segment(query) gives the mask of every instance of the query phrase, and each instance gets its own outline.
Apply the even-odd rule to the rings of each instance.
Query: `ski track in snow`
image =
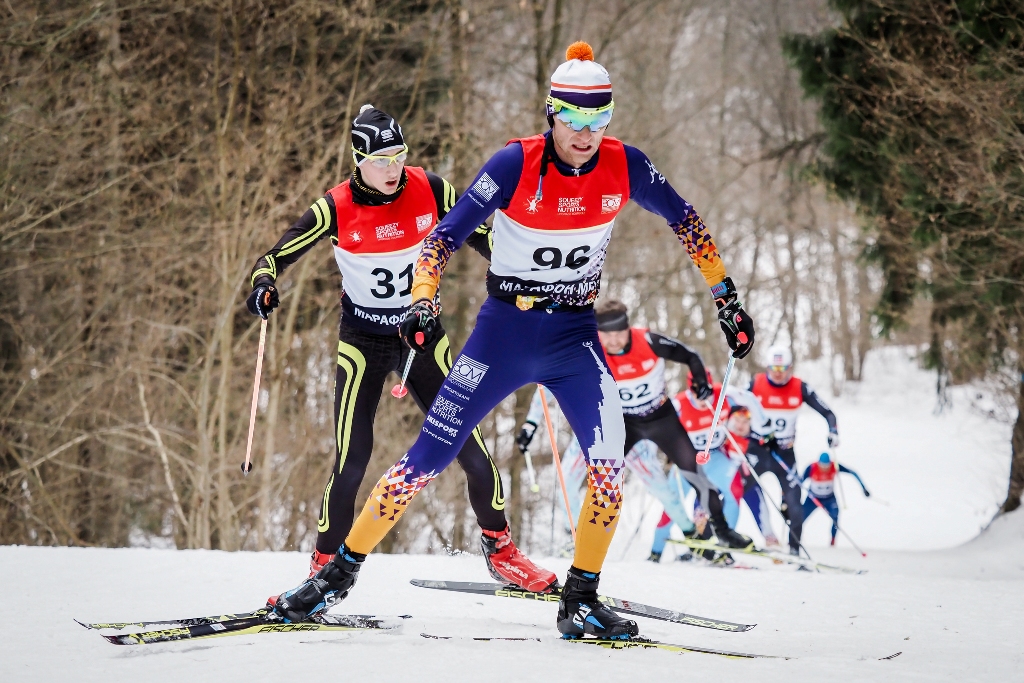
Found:
[[[916,368],[902,349],[887,349],[869,357],[865,383],[832,400],[819,367],[798,367],[798,375],[809,381],[837,413],[843,442],[837,458],[860,473],[877,500],[865,500],[852,477],[843,481],[848,505],[840,522],[870,556],[864,560],[841,539],[838,548],[827,548],[828,519],[818,511],[805,527],[806,542],[817,561],[869,569],[866,575],[813,574],[743,556],[738,560],[761,570],[724,569],[671,562],[668,551],[661,565],[644,562],[659,509],[627,483],[625,513],[602,576],[602,593],[694,614],[759,625],[748,633],[727,633],[638,618],[642,634],[666,642],[796,658],[788,660],[730,660],[708,655],[583,648],[555,641],[555,604],[451,593],[412,587],[409,578],[489,581],[479,556],[371,555],[350,598],[332,611],[347,614],[413,615],[398,633],[269,634],[142,646],[113,646],[73,622],[197,616],[250,609],[303,578],[309,558],[303,553],[233,553],[193,550],[0,547],[0,581],[10,617],[0,628],[0,681],[220,681],[373,678],[386,681],[590,681],[641,676],[648,680],[853,681],[1020,681],[1024,642],[1024,510],[998,519],[976,539],[1004,496],[1009,457],[1009,427],[970,411],[967,389],[953,389],[953,409],[935,416],[934,376]],[[824,446],[825,422],[807,408],[801,416],[797,449],[801,471]],[[546,642],[426,641],[419,633],[456,636],[542,636]],[[540,557],[547,548],[537,548],[534,557],[563,576],[570,560]],[[752,534],[754,525],[745,510],[740,529]],[[642,514],[641,535],[628,543]]]

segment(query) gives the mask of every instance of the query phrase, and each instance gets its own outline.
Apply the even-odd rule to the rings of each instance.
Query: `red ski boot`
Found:
[[[529,591],[544,593],[556,586],[557,578],[555,574],[536,565],[518,549],[512,540],[509,528],[507,525],[504,530],[499,532],[482,530],[481,546],[489,572],[494,579],[503,583],[512,584]]]
[[[310,559],[310,572],[308,578],[313,578],[323,567],[332,560],[335,554],[322,553],[314,549]],[[279,595],[275,595],[268,598],[267,603],[267,607],[274,608]]]

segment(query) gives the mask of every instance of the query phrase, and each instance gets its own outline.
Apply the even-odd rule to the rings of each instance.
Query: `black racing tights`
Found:
[[[642,417],[624,416],[626,434],[625,453],[629,452],[637,442],[647,439],[655,443],[680,470],[682,474],[697,492],[702,506],[717,524],[725,525],[721,494],[698,466],[696,460],[697,452],[671,403],[667,400],[663,405],[648,415]]]
[[[786,471],[773,456],[771,450],[751,439],[748,449],[747,456],[760,478],[770,471],[779,481],[783,495],[782,510],[788,522],[789,528],[789,545],[791,549],[799,549],[804,518],[801,497],[802,490],[796,473],[795,454],[793,448],[777,448],[776,453],[788,467],[793,476],[788,476]],[[745,480],[745,490],[757,485],[751,476]]]
[[[318,526],[317,550],[323,553],[335,553],[349,532],[355,513],[356,497],[372,453],[374,418],[385,381],[390,372],[402,373],[409,351],[398,336],[385,336],[364,332],[342,321],[340,325],[335,393],[336,462],[324,494]],[[504,495],[500,475],[485,446],[478,427],[456,458],[467,475],[470,502],[481,528],[492,531],[505,530]],[[429,409],[452,365],[449,340],[442,330],[436,342],[414,358],[407,382],[409,393],[422,412]]]

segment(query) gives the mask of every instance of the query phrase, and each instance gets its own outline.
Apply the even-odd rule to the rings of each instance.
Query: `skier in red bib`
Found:
[[[328,236],[343,279],[335,390],[335,465],[328,480],[319,514],[317,542],[310,563],[310,577],[316,574],[334,555],[351,528],[356,496],[372,451],[374,419],[384,382],[391,372],[401,373],[410,352],[400,340],[398,327],[411,302],[413,266],[428,232],[456,204],[456,193],[450,182],[422,168],[404,165],[408,151],[400,125],[387,113],[365,104],[353,123],[351,137],[355,167],[350,178],[327,192],[291,227],[271,250],[258,259],[251,273],[252,291],[246,303],[251,313],[266,318],[279,304],[276,282],[283,271]],[[470,501],[482,530],[481,542],[489,571],[496,579],[532,590],[544,589],[556,581],[554,573],[536,566],[514,546],[504,513],[504,496],[500,475],[477,428],[457,456],[467,476]],[[410,395],[424,413],[436,396],[452,364],[448,338],[439,327],[430,345],[412,361],[407,384]],[[486,258],[491,254],[486,236],[476,233],[466,241]]]
[[[744,548],[751,544],[750,539],[732,529],[726,518],[722,493],[697,465],[697,444],[684,426],[666,392],[665,359],[688,365],[694,400],[700,403],[712,398],[714,393],[708,380],[709,376],[699,355],[675,339],[641,328],[629,327],[628,309],[621,301],[609,300],[601,303],[596,310],[599,336],[608,366],[616,382],[623,410],[626,432],[625,451],[629,451],[639,441],[649,439],[680,469],[681,474],[696,491],[702,510],[707,511],[713,531],[721,544],[736,548]],[[703,532],[703,518],[697,521],[698,531]]]
[[[865,497],[870,497],[870,493],[858,473],[838,463],[834,463],[828,453],[822,453],[818,461],[806,467],[800,479],[808,484],[808,490],[802,506],[804,520],[820,505],[832,519],[831,536],[830,545],[835,545],[836,537],[838,530],[839,506],[834,493],[835,481],[839,473],[847,473],[855,477],[860,486]]]
[[[452,461],[480,419],[518,387],[540,382],[554,395],[586,454],[589,492],[578,522],[574,559],[561,593],[555,625],[565,637],[628,638],[638,633],[637,624],[614,613],[598,600],[599,575],[621,513],[625,431],[619,395],[600,348],[593,305],[598,296],[608,242],[618,214],[630,199],[665,218],[703,274],[719,309],[719,320],[736,357],[746,355],[754,340],[754,329],[705,226],[691,206],[681,199],[642,152],[604,135],[614,109],[610,77],[585,43],[576,43],[552,77],[547,109],[550,132],[513,141],[487,161],[468,191],[426,239],[415,268],[410,311],[400,326],[403,339],[419,353],[437,334],[437,290],[450,257],[488,216],[494,215],[491,266],[487,275],[488,297],[480,309],[475,328],[431,407],[420,435],[408,452],[379,480],[338,554],[318,575],[279,597],[275,613],[288,620],[302,620],[329,607],[349,594],[365,558],[407,510],[410,501]]]
[[[796,436],[796,424],[798,411],[805,403],[825,418],[829,428],[828,443],[831,448],[838,447],[839,439],[836,416],[831,410],[806,383],[793,376],[793,357],[789,347],[774,346],[768,350],[767,372],[754,375],[748,388],[758,399],[772,423],[773,435],[769,436],[763,427],[752,425],[753,433],[761,437],[756,440],[752,438],[747,455],[759,476],[771,471],[780,483],[783,493],[782,509],[788,519],[790,530],[789,538],[790,554],[799,555],[799,544],[804,516],[802,511],[800,479],[797,472],[793,447]],[[789,472],[781,465],[780,460],[788,467]]]

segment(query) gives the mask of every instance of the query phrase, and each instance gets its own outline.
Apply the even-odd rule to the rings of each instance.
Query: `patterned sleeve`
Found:
[[[330,196],[326,195],[313,204],[294,225],[289,228],[273,248],[258,259],[251,272],[250,281],[252,287],[266,283],[273,284],[284,270],[295,262],[325,236],[336,230],[336,215],[333,200]]]
[[[438,291],[441,277],[452,255],[484,222],[497,209],[505,205],[515,191],[522,170],[523,158],[521,145],[509,145],[498,152],[487,161],[468,190],[453,206],[425,240],[415,267],[412,291],[413,302],[423,299],[434,301]]]
[[[693,263],[697,266],[709,287],[714,287],[726,278],[726,270],[711,235],[693,206],[679,196],[646,155],[636,148],[625,145],[630,184],[630,198],[645,209],[664,218],[685,248]]]

